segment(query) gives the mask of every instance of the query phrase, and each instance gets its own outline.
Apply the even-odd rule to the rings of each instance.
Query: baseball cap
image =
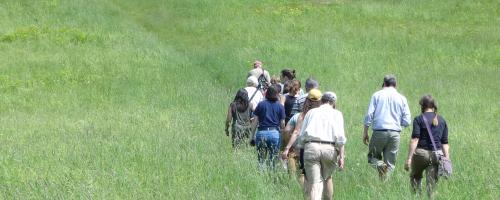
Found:
[[[320,101],[322,96],[322,94],[320,90],[316,89],[311,89],[308,93],[307,99],[308,98],[309,100],[316,101]]]
[[[328,101],[329,102],[333,102],[337,101],[337,97],[335,93],[330,91],[328,91],[324,93],[321,99],[324,102]]]

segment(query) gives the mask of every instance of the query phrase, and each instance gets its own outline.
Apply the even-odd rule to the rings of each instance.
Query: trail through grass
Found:
[[[335,174],[335,198],[340,199],[413,199],[409,191],[408,175],[402,168],[411,129],[403,131],[397,170],[386,186],[378,182],[376,172],[369,168],[366,159],[367,148],[361,142],[362,120],[371,94],[378,90],[384,73],[394,73],[398,78],[398,89],[408,98],[413,116],[419,113],[418,100],[425,93],[433,93],[439,104],[439,110],[450,126],[450,146],[456,174],[451,180],[440,181],[437,199],[499,199],[500,182],[498,149],[500,109],[500,93],[498,89],[500,70],[499,2],[493,1],[279,1],[261,0],[252,2],[203,0],[199,1],[155,0],[140,1],[94,0],[47,1],[5,0],[0,3],[0,123],[0,199],[73,199],[80,198],[103,199],[302,199],[302,194],[295,180],[287,178],[285,174],[262,174],[258,172],[255,151],[250,148],[233,153],[223,131],[223,122],[227,107],[237,89],[243,87],[246,73],[254,59],[261,59],[272,74],[276,74],[284,67],[294,67],[302,81],[311,75],[320,80],[321,90],[334,90],[339,98],[339,108],[344,114],[348,139],[346,170]]]

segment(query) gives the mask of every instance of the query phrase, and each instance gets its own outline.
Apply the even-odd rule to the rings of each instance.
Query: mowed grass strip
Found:
[[[246,73],[255,58],[261,59],[274,75],[287,66],[297,69],[301,81],[312,75],[320,81],[322,90],[334,90],[339,97],[339,106],[345,117],[348,137],[346,170],[335,175],[335,194],[338,199],[412,199],[409,189],[408,174],[402,170],[411,129],[403,131],[398,167],[388,184],[379,184],[375,170],[370,169],[366,161],[366,147],[361,143],[362,119],[371,94],[379,88],[384,73],[395,73],[399,81],[398,89],[408,98],[413,115],[419,114],[418,99],[422,94],[431,93],[438,99],[440,112],[450,125],[450,142],[456,175],[450,180],[440,181],[437,199],[495,199],[499,197],[499,164],[497,139],[500,95],[496,87],[500,70],[498,1],[400,1],[294,1],[280,2],[263,0],[250,2],[231,1],[56,1],[8,1],[0,3],[0,84],[1,98],[0,168],[0,195],[5,199],[89,198],[100,199],[301,199],[302,195],[297,183],[283,174],[264,174],[257,172],[255,152],[250,148],[234,153],[230,150],[230,142],[223,132],[223,122],[227,106],[238,88],[243,87]]]

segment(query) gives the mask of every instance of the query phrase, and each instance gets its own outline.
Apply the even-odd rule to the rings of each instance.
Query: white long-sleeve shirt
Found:
[[[343,114],[339,111],[335,109],[329,104],[324,104],[319,107],[309,110],[304,118],[299,136],[299,145],[302,146],[306,142],[310,141],[314,141],[335,142],[336,146],[341,146],[345,144],[347,140],[345,135]]]

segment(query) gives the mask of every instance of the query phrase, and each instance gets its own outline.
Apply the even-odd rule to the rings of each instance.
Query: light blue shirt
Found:
[[[402,130],[402,126],[405,127],[409,126],[411,122],[411,117],[410,110],[408,105],[407,100],[404,96],[397,92],[396,88],[392,87],[384,87],[383,89],[376,92],[372,96],[369,104],[367,113],[364,120],[364,126],[372,126],[372,130],[389,130],[400,131]]]

